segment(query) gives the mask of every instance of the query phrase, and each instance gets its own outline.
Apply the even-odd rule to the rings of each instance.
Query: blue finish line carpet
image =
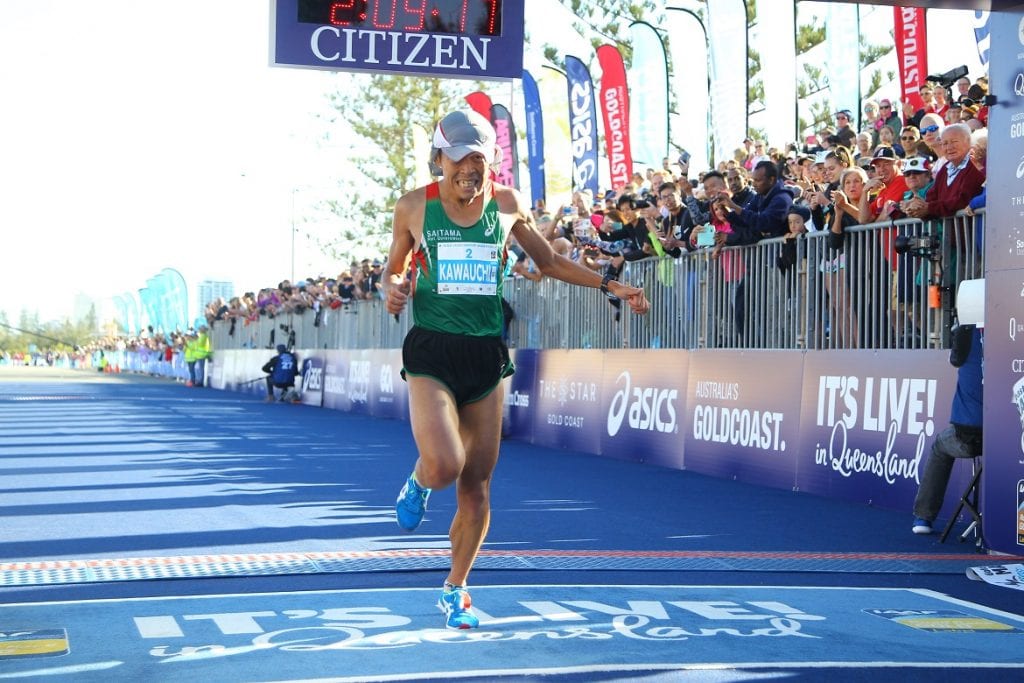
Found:
[[[407,589],[313,592],[11,605],[0,607],[0,621],[24,625],[0,639],[0,678],[34,675],[74,675],[75,680],[228,680],[274,681],[318,679],[343,681],[404,680],[411,676],[456,678],[517,672],[521,674],[780,667],[803,669],[875,667],[963,667],[957,652],[973,652],[972,666],[1004,671],[1024,665],[1024,649],[1019,647],[1024,620],[920,590],[715,586],[496,586],[477,589],[477,597],[486,607],[478,630],[456,631],[437,628],[436,589]]]
[[[911,515],[616,460],[505,442],[494,483],[492,528],[470,583],[483,626],[475,632],[446,631],[434,604],[447,567],[447,526],[455,509],[452,490],[434,492],[424,525],[411,536],[396,529],[393,501],[416,456],[408,425],[294,405],[264,404],[251,398],[142,377],[110,376],[37,368],[0,368],[0,679],[137,681],[446,680],[637,680],[743,680],[774,675],[835,681],[898,676],[900,680],[1020,680],[1024,671],[1024,593],[966,579],[967,567],[1014,561],[974,553],[973,546],[909,533]]]

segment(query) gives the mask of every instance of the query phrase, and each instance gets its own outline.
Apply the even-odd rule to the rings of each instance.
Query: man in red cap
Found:
[[[411,426],[420,456],[398,497],[395,510],[399,526],[411,532],[421,524],[431,491],[456,484],[457,509],[450,528],[451,564],[438,605],[446,615],[446,627],[456,629],[474,628],[479,625],[465,584],[489,526],[491,477],[499,455],[504,390],[501,380],[514,372],[503,338],[502,282],[507,242],[511,235],[544,275],[586,287],[599,288],[607,295],[627,302],[634,313],[643,314],[650,309],[643,290],[615,281],[554,252],[548,240],[537,230],[529,204],[517,191],[493,181],[491,171],[500,161],[495,132],[488,120],[472,111],[455,111],[442,118],[434,133],[429,168],[439,181],[404,194],[395,205],[392,240],[382,282],[387,311],[398,315],[411,299],[414,324],[403,343],[403,377],[408,383]],[[411,262],[412,279],[405,278]]]
[[[888,204],[896,205],[902,200],[907,188],[906,181],[901,172],[900,159],[892,147],[880,146],[876,150],[871,161],[872,165],[875,169],[875,175],[865,183],[859,209],[861,223],[868,223],[876,221]]]

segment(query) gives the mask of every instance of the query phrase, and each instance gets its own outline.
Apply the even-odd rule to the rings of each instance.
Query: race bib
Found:
[[[496,295],[500,261],[498,248],[493,244],[466,242],[439,243],[437,247],[438,263],[437,292],[443,294]]]

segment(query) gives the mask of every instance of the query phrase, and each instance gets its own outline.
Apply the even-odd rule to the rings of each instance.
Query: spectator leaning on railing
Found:
[[[716,233],[716,239],[720,239],[730,246],[755,243],[761,239],[775,237],[780,237],[786,233],[788,227],[786,215],[793,202],[793,195],[783,187],[775,164],[769,161],[762,161],[754,169],[752,183],[756,196],[744,207],[738,206],[724,190],[719,196],[725,200],[730,211],[730,223],[733,233]]]
[[[971,131],[967,125],[962,123],[948,126],[943,130],[939,143],[946,158],[946,162],[936,176],[934,183],[927,193],[924,199],[914,198],[907,204],[906,213],[914,218],[938,218],[950,216],[967,207],[971,200],[979,194],[985,181],[985,175],[977,166],[971,163]]]

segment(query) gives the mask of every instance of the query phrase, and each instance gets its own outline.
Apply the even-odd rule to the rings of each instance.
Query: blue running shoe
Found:
[[[932,534],[932,525],[930,521],[922,518],[915,518],[912,529],[914,534]]]
[[[432,489],[420,487],[411,474],[398,495],[396,503],[396,517],[398,525],[406,531],[414,531],[421,523],[425,513],[427,501]]]
[[[438,607],[446,616],[446,628],[451,629],[470,629],[479,627],[479,619],[472,611],[472,602],[468,590],[464,587],[452,587],[446,586],[443,591],[437,603]]]

